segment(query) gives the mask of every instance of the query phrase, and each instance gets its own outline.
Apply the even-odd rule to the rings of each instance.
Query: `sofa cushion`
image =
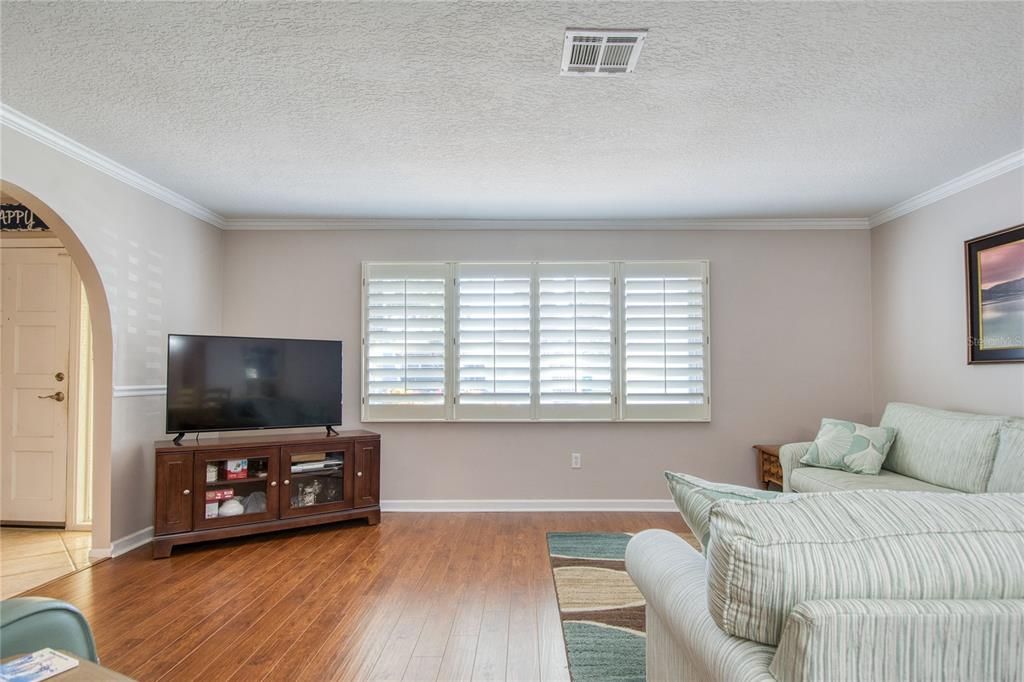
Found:
[[[762,490],[729,484],[712,482],[694,476],[665,471],[665,475],[676,505],[686,523],[700,542],[702,547],[706,552],[709,538],[709,518],[712,505],[722,499],[745,500],[771,499],[783,494],[777,491]]]
[[[707,553],[708,608],[715,622],[728,634],[772,645],[777,644],[787,615],[798,603],[815,599],[1024,599],[1024,494],[944,494],[924,492],[852,491],[846,492],[800,494],[780,499],[752,502],[720,502],[711,509],[711,539]]]
[[[790,485],[794,491],[803,493],[812,492],[829,492],[849,490],[890,490],[944,492],[948,493],[960,491],[935,485],[886,470],[880,471],[878,475],[867,475],[827,469],[804,467],[793,470],[790,479]]]
[[[825,418],[821,422],[820,429],[815,439],[800,462],[809,466],[843,470],[853,473],[874,475],[878,473],[896,435],[895,429],[883,426],[871,427],[849,421]]]
[[[881,424],[897,429],[897,436],[883,466],[888,470],[937,485],[968,492],[984,492],[992,470],[998,438],[998,431],[1006,418],[1002,417],[943,411],[904,403],[889,403],[882,417]]]
[[[1024,492],[1024,419],[1009,419],[1002,427],[999,432],[999,439],[991,476],[987,488],[987,492]]]

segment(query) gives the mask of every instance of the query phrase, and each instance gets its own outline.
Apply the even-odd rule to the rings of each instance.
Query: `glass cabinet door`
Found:
[[[334,449],[325,451],[309,445],[303,446],[299,445],[282,448],[281,476],[282,480],[281,499],[282,517],[305,515],[349,509],[353,507],[353,455],[350,445],[339,445]]]
[[[212,528],[273,519],[277,518],[278,502],[278,448],[251,448],[253,449],[228,450],[198,454],[196,465],[195,499],[197,528]]]

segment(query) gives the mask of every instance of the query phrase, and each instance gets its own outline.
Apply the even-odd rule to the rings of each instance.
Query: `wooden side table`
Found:
[[[771,484],[776,484],[781,488],[783,485],[783,474],[779,458],[779,449],[782,445],[774,444],[758,444],[753,446],[758,460],[759,472],[759,478],[764,488],[768,489]]]

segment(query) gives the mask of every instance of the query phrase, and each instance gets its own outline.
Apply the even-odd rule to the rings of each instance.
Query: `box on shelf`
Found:
[[[205,519],[215,518],[218,516],[219,504],[216,500],[212,502],[207,502],[205,505]]]
[[[206,465],[206,482],[215,482],[218,478],[219,469],[217,464],[210,463]]]
[[[323,460],[326,456],[326,453],[306,453],[302,454],[295,454],[291,455],[291,461],[293,464],[305,462],[314,462]]]
[[[248,459],[238,459],[236,460],[226,460],[226,478],[229,480],[248,478]]]
[[[234,492],[232,488],[222,488],[220,489],[206,490],[205,497],[207,503],[214,501],[219,501],[232,498],[234,496]]]

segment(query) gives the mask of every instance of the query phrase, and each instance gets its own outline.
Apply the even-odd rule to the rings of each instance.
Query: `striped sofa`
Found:
[[[720,500],[711,509],[710,538],[705,557],[668,530],[650,530],[637,534],[626,547],[626,568],[646,600],[648,681],[859,680],[1024,680],[1024,493],[977,494],[859,490],[795,495],[752,501]]]
[[[878,475],[855,474],[833,469],[809,467],[800,462],[811,443],[793,443],[780,447],[780,461],[783,471],[784,490],[798,492],[821,492],[843,490],[874,489],[943,492],[1024,492],[1024,419],[945,411],[903,403],[890,403],[883,414],[881,425],[896,428],[896,437]]]

